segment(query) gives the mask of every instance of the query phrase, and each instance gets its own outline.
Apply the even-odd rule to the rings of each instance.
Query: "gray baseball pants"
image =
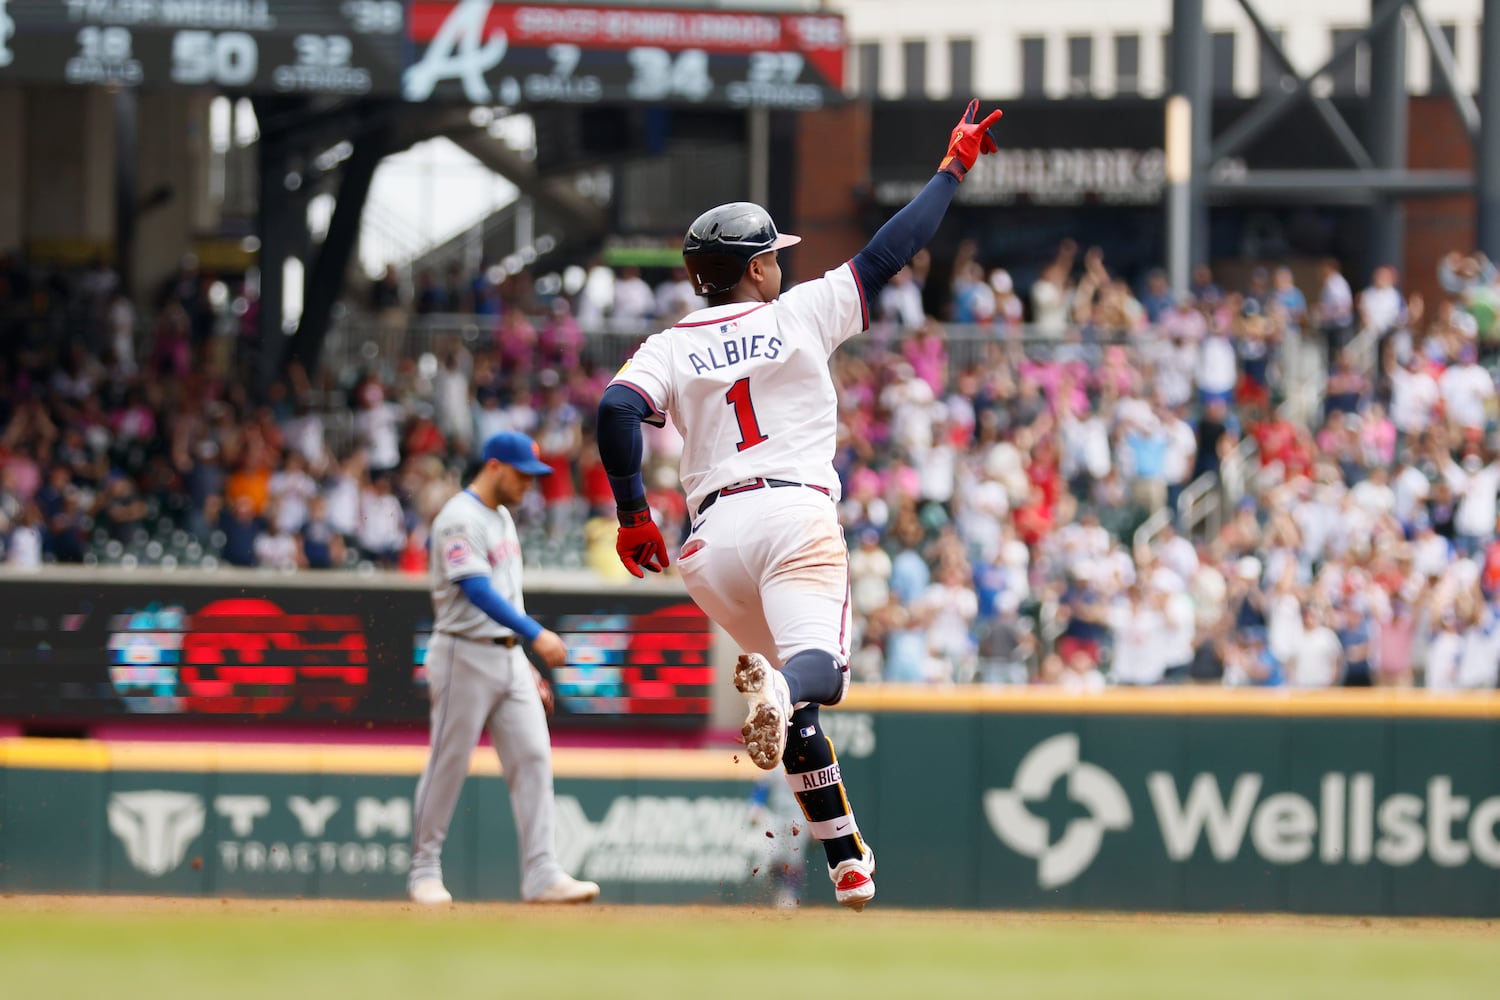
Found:
[[[496,749],[508,788],[519,842],[522,898],[528,900],[546,891],[563,873],[555,854],[555,811],[550,740],[545,714],[530,665],[522,650],[436,633],[431,638],[427,660],[430,703],[430,755],[416,790],[413,825],[413,856],[408,882],[441,877],[441,851],[468,769],[472,752],[486,728]]]

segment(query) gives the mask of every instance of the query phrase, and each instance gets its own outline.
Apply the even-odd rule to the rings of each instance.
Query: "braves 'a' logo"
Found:
[[[417,62],[408,67],[403,73],[403,93],[408,101],[424,101],[430,98],[439,83],[452,79],[460,79],[467,100],[475,104],[489,104],[494,97],[485,79],[485,74],[500,64],[507,54],[508,38],[500,28],[487,31],[487,23],[493,4],[490,0],[460,0],[451,10]]]

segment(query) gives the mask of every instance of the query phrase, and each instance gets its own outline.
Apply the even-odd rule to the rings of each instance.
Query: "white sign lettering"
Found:
[[[80,53],[67,61],[64,70],[65,79],[71,84],[112,83],[138,85],[144,76],[141,62],[132,57],[132,38],[128,29],[119,27],[90,27],[79,29],[76,37]]]
[[[277,22],[270,12],[268,0],[64,0],[69,18],[75,23],[88,23],[133,26],[157,25],[166,27],[231,28],[262,31],[275,29]]]
[[[564,870],[586,879],[646,883],[697,882],[744,882],[763,859],[767,845],[763,830],[750,823],[750,804],[747,798],[620,796],[613,799],[604,818],[597,822],[591,821],[576,798],[569,796],[556,797],[558,859]]]
[[[279,65],[272,70],[272,83],[276,90],[282,92],[308,92],[362,94],[371,90],[371,75],[368,69],[351,66],[354,45],[348,36],[303,34],[293,40],[298,62],[294,65]]]
[[[1162,149],[1059,148],[1055,149],[1001,149],[998,153],[981,158],[967,176],[956,199],[967,204],[1009,204],[1023,197],[1035,204],[1073,205],[1089,199],[1102,204],[1153,204],[1161,199],[1165,185],[1165,155]],[[877,199],[883,204],[903,204],[918,192],[924,182],[886,182],[877,186]],[[1245,174],[1244,161],[1232,159],[1217,164],[1212,173],[1217,180]]]
[[[386,801],[371,797],[359,797],[355,805],[355,829],[358,837],[369,839],[384,831],[395,837],[408,837],[411,832],[411,801],[405,798],[397,798]]]
[[[301,796],[293,796],[288,799],[288,807],[298,820],[304,835],[310,838],[322,837],[328,821],[339,808],[339,800],[330,796],[324,796],[313,802]]]
[[[1377,802],[1374,774],[1326,772],[1314,798],[1288,790],[1266,794],[1264,775],[1252,772],[1238,774],[1226,790],[1214,774],[1196,773],[1182,790],[1173,774],[1161,770],[1147,775],[1145,785],[1167,858],[1180,864],[1194,859],[1206,845],[1208,858],[1221,864],[1236,861],[1248,846],[1255,856],[1273,865],[1293,865],[1315,859],[1323,864],[1409,866],[1425,858],[1440,867],[1458,868],[1475,862],[1500,869],[1500,795],[1478,800],[1455,793],[1450,775],[1433,775],[1426,782],[1424,796],[1398,791]],[[1090,868],[1108,833],[1130,829],[1135,822],[1119,780],[1103,768],[1079,760],[1077,735],[1067,732],[1040,742],[1022,758],[1010,789],[989,789],[983,796],[984,811],[997,838],[1018,854],[1038,861],[1038,885],[1049,889],[1068,884]],[[1028,805],[1046,799],[1057,782],[1065,780],[1070,797],[1092,814],[1069,822],[1060,839]]]
[[[270,810],[270,799],[264,796],[254,795],[220,795],[215,800],[215,810],[217,814],[229,819],[232,832],[237,836],[244,837],[252,833],[255,820],[266,816]]]
[[[304,839],[283,841],[252,839],[258,821],[272,813],[271,799],[264,795],[217,795],[212,801],[213,812],[227,819],[230,836],[204,848],[216,855],[222,872],[281,874],[405,875],[411,863],[410,847],[403,840],[411,834],[411,799],[364,797],[355,800],[353,840],[347,840],[329,831],[330,820],[339,813],[342,802],[332,795],[313,799],[291,795],[285,802]],[[193,842],[205,831],[206,808],[203,796],[166,789],[112,794],[107,807],[108,827],[119,839],[133,868],[155,879],[181,867]],[[394,839],[383,841],[374,839],[384,832]]]
[[[229,87],[242,87],[253,81],[257,73],[259,55],[257,43],[251,35],[236,31],[217,34],[208,31],[184,30],[176,33],[173,39],[171,80],[188,85],[217,85]]]

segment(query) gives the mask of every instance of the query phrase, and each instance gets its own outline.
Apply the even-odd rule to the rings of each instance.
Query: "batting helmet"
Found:
[[[689,228],[683,244],[684,263],[699,294],[710,295],[729,291],[740,281],[751,259],[763,253],[795,245],[801,238],[795,235],[779,233],[769,213],[759,205],[747,202],[736,202],[718,206],[700,215]]]

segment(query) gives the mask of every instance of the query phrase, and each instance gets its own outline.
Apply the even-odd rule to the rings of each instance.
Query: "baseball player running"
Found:
[[[848,556],[835,509],[841,488],[834,469],[837,398],[828,365],[834,349],[868,327],[868,304],[894,274],[932,237],[963,177],[980,155],[998,150],[990,127],[1002,117],[998,110],[977,123],[978,100],[969,103],[934,178],[852,260],[782,294],[778,252],[801,238],[779,232],[765,209],[750,203],[724,204],[699,216],[686,235],[682,252],[689,275],[709,305],[647,340],[606,389],[599,407],[598,445],[619,508],[618,555],[636,577],[669,565],[665,543],[647,508],[641,474],[641,422],[662,426],[669,414],[685,440],[680,473],[693,515],[691,530],[679,553],[680,571],[693,599],[746,650],[736,665],[734,682],[749,704],[742,733],[750,759],[763,770],[783,766],[814,836],[823,843],[838,903],[859,911],[874,897],[874,854],[859,834],[831,742],[818,729],[818,706],[838,704],[848,689]]]
[[[435,621],[427,658],[430,700],[431,752],[415,794],[413,856],[407,885],[411,899],[422,904],[447,904],[452,899],[441,878],[441,850],[476,744],[487,727],[508,785],[519,842],[522,898],[531,903],[575,903],[590,901],[600,893],[598,884],[573,879],[561,869],[555,857],[553,780],[547,717],[552,707],[551,688],[526,658],[520,644],[527,642],[550,669],[566,664],[567,650],[561,638],[526,615],[521,590],[522,558],[517,533],[507,506],[519,502],[536,477],[552,470],[538,459],[536,444],[524,434],[508,432],[489,437],[482,450],[483,465],[469,486],[444,506],[432,525],[429,556]]]

